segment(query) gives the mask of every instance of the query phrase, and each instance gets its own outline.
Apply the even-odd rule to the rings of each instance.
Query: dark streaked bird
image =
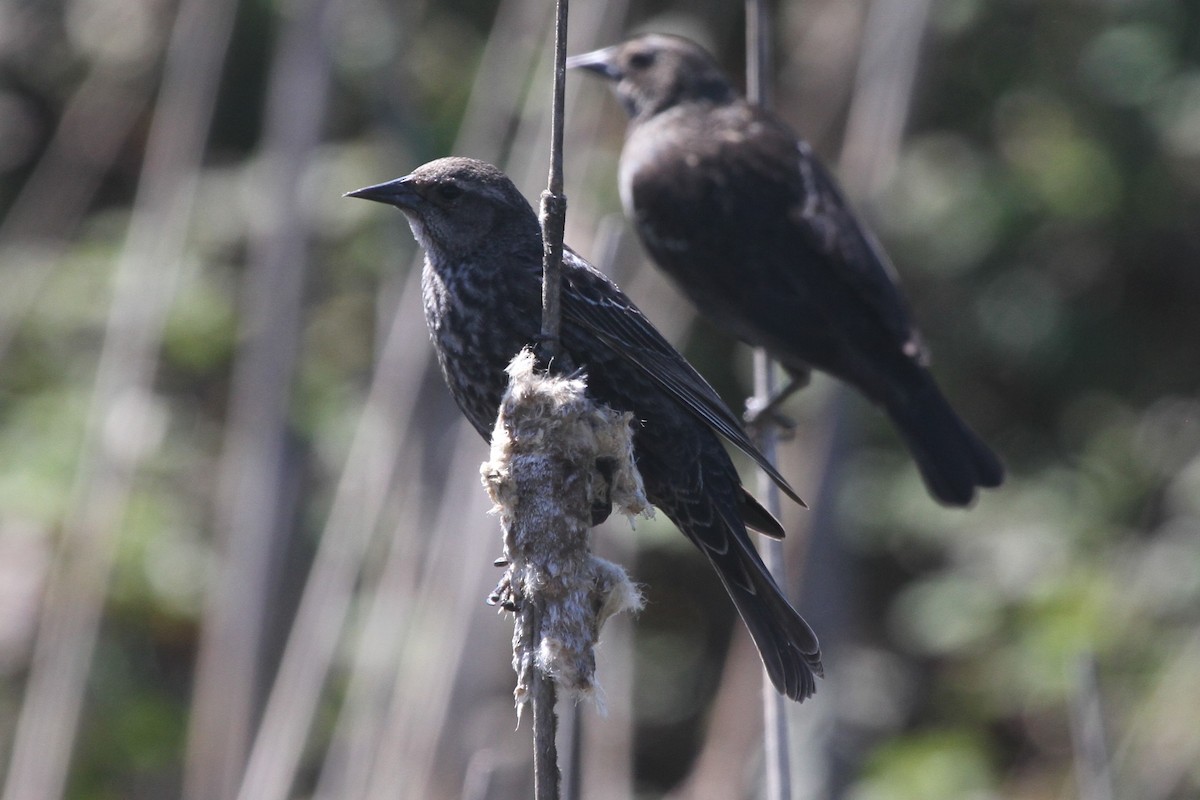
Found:
[[[742,98],[709,55],[695,43],[675,36],[645,35],[608,48],[570,58],[567,67],[586,69],[607,78],[631,119],[620,163],[620,192],[623,204],[649,254],[706,316],[750,344],[763,347],[793,375],[795,387],[812,365],[853,385],[889,414],[912,454],[931,494],[946,505],[969,505],[979,488],[1000,485],[1004,469],[995,454],[954,412],[927,369],[925,353],[885,253],[849,207],[833,178],[798,137],[776,116]]]
[[[615,284],[568,248],[563,255],[561,346],[571,362],[586,371],[589,396],[610,407],[632,412],[639,425],[634,432],[635,457],[649,497],[710,560],[750,631],[772,681],[779,691],[799,701],[811,695],[822,669],[817,639],[808,624],[788,603],[765,568],[748,536],[747,525],[777,538],[784,534],[778,522],[745,491],[717,432],[754,458],[795,501],[802,502],[747,438],[734,414],[683,357],[667,342]],[[507,381],[505,366],[522,347],[539,339],[541,310],[542,239],[535,213],[509,179],[496,167],[466,158],[444,158],[422,166],[406,177],[355,191],[347,195],[395,205],[404,213],[426,256],[422,280],[426,318],[442,372],[453,397],[480,435],[489,438]]]

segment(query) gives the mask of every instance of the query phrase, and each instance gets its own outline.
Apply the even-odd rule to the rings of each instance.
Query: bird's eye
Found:
[[[434,192],[437,198],[444,202],[453,202],[463,195],[463,189],[455,183],[441,183],[434,186]]]
[[[631,55],[629,59],[629,67],[636,69],[644,69],[650,66],[655,61],[655,54],[651,51],[639,51]]]

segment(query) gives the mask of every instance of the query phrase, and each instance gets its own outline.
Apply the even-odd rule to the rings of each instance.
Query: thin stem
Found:
[[[763,680],[764,738],[768,800],[784,800],[791,797],[791,779],[789,741],[785,700],[768,681]],[[746,0],[746,64],[747,92],[750,100],[764,107],[771,105],[770,68],[771,18],[767,0]],[[760,348],[755,351],[755,395],[760,407],[767,405],[776,391],[773,366],[768,354]],[[781,587],[786,585],[781,541],[764,539],[761,546],[764,562]],[[760,449],[773,465],[776,460],[777,430],[766,417],[761,428]],[[778,487],[762,473],[759,484],[767,509],[774,516],[779,517],[781,503]]]
[[[554,680],[535,665],[533,672],[533,678],[530,691],[534,717],[533,724],[534,748],[534,780],[535,800],[558,800],[560,795],[561,774],[558,765],[556,740],[557,720],[555,709],[557,691]],[[538,608],[540,600],[527,600],[527,611],[531,617],[531,641],[536,643],[541,641],[541,627],[542,609]]]
[[[746,0],[745,10],[746,18],[746,82],[747,96],[750,101],[764,107],[769,107],[771,102],[770,64],[771,46],[770,36],[771,18],[767,0]]]
[[[568,0],[557,0],[554,62],[551,148],[548,187],[541,197],[540,216],[544,250],[543,273],[543,313],[541,330],[543,353],[548,359],[558,355],[558,340],[561,314],[560,303],[561,263],[565,225],[566,199],[563,193],[563,143],[565,92],[565,70]]]
[[[559,352],[561,263],[565,228],[566,199],[563,193],[563,153],[565,90],[565,70],[568,4],[567,0],[556,0],[556,12],[550,164],[547,189],[541,196],[540,218],[544,252],[542,298],[543,302],[542,333],[543,354],[548,360],[557,357]],[[556,687],[552,678],[535,666],[531,690],[533,707],[535,795],[536,800],[558,800],[561,780],[557,756],[556,738],[557,720],[555,715]],[[532,642],[541,641],[541,610],[535,602],[530,604]]]
[[[212,526],[221,561],[208,590],[195,681],[185,777],[185,796],[192,800],[232,797],[241,784],[242,795],[262,800],[287,797],[303,746],[308,726],[256,730],[268,699],[263,665],[276,659],[269,652],[274,611],[283,590],[281,564],[293,534],[290,488],[298,479],[299,461],[288,456],[289,400],[301,353],[305,277],[310,265],[311,222],[301,210],[299,181],[322,137],[332,73],[328,52],[320,46],[326,29],[346,4],[335,0],[307,0],[293,5],[274,52],[267,97],[263,147],[273,168],[260,171],[263,195],[274,198],[275,213],[252,236],[241,294],[241,342],[233,368],[227,420],[219,467]],[[316,694],[289,704],[291,711],[317,701]]]
[[[1077,687],[1070,697],[1069,718],[1073,755],[1079,797],[1085,800],[1111,800],[1114,796],[1112,777],[1112,760],[1106,740],[1102,704],[1096,672],[1096,661],[1093,653],[1087,652],[1078,656],[1075,665]]]
[[[784,800],[791,797],[791,769],[787,712],[787,699],[776,690],[770,682],[763,680],[764,741],[768,800]],[[761,400],[769,398],[775,393],[774,367],[767,353],[760,348],[754,352],[756,397]],[[760,550],[764,563],[781,587],[786,585],[782,541],[760,537]],[[768,511],[777,518],[781,512],[781,500],[778,488],[764,473],[760,478],[759,488]],[[768,420],[761,429],[760,449],[772,464],[776,462],[777,435],[774,427]]]
[[[582,796],[582,717],[578,703],[568,703],[562,712],[564,719],[564,736],[565,752],[562,771],[562,796],[564,800],[579,800]]]

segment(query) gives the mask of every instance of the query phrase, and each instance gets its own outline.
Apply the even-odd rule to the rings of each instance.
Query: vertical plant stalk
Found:
[[[559,355],[559,336],[561,320],[561,264],[565,231],[566,199],[563,193],[563,152],[565,93],[565,70],[568,0],[556,0],[554,67],[552,90],[550,159],[547,190],[541,194],[540,215],[544,253],[542,295],[542,354],[548,367]],[[535,665],[532,683],[535,791],[535,800],[558,800],[561,780],[556,745],[557,721],[554,708],[557,694],[554,680]],[[533,642],[540,642],[543,613],[540,595],[533,597],[519,613],[527,618]]]
[[[234,368],[229,413],[220,460],[214,524],[221,560],[207,595],[191,713],[183,795],[191,800],[225,800],[238,794],[269,684],[262,674],[271,621],[272,606],[277,602],[279,569],[294,529],[288,493],[296,471],[286,452],[289,401],[299,353],[302,297],[309,258],[310,224],[299,186],[303,170],[320,141],[330,87],[329,54],[322,40],[344,3],[335,0],[304,0],[287,17],[273,59],[266,108],[262,194],[272,206],[251,242],[240,311],[241,343]],[[263,800],[273,796],[261,770],[253,775],[263,782],[254,797]],[[282,772],[287,760],[275,760]]]
[[[542,298],[543,310],[541,333],[543,354],[549,359],[558,355],[558,340],[561,317],[560,302],[561,266],[567,201],[563,193],[563,157],[566,41],[567,35],[568,0],[556,0],[556,11],[553,86],[552,90],[550,163],[547,190],[541,194],[540,211],[544,253]]]
[[[1106,738],[1102,701],[1098,680],[1095,654],[1089,651],[1079,654],[1074,665],[1076,690],[1070,696],[1069,721],[1078,796],[1090,800],[1111,800],[1115,796],[1112,775],[1112,761]]]
[[[534,752],[534,800],[556,800],[560,797],[562,778],[556,745],[557,719],[555,708],[557,697],[557,687],[553,678],[545,674],[539,667],[533,670],[532,701],[534,712],[533,724]],[[535,636],[540,637],[542,620],[540,603],[530,602],[527,612]]]
[[[137,123],[144,118],[153,93],[152,73],[148,70],[130,75],[102,63],[94,68],[67,102],[49,144],[0,223],[0,263],[6,292],[0,302],[0,363],[45,290],[58,273],[59,264],[90,204]]]
[[[786,699],[775,690],[769,680],[763,680],[764,741],[768,800],[786,800],[791,797],[791,771]],[[771,103],[770,69],[771,35],[771,18],[767,0],[746,0],[746,80],[748,100],[767,108]],[[777,391],[772,361],[764,348],[756,348],[754,354],[755,403],[764,408]],[[765,565],[787,595],[782,542],[760,535],[760,548]],[[778,487],[760,471],[758,485],[767,510],[777,518],[781,513],[781,501]],[[776,464],[777,430],[768,417],[762,420],[759,447],[771,464]]]
[[[142,460],[156,445],[164,423],[154,404],[152,384],[166,318],[184,271],[184,244],[195,197],[195,186],[232,24],[234,3],[229,0],[186,0],[180,5],[167,51],[163,76],[127,237],[117,264],[115,286],[89,407],[70,508],[63,525],[61,546],[43,605],[28,683],[14,739],[13,752],[4,789],[4,800],[54,800],[63,794],[104,600],[133,483]]]

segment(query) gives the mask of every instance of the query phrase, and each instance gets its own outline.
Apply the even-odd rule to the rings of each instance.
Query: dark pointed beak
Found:
[[[619,81],[622,77],[622,73],[616,65],[616,48],[611,47],[569,57],[565,61],[566,69],[584,69],[595,73],[611,81]]]
[[[409,176],[405,176],[394,180],[345,193],[343,197],[350,197],[364,199],[396,206],[402,209],[413,208],[421,202],[421,197],[411,184]]]

